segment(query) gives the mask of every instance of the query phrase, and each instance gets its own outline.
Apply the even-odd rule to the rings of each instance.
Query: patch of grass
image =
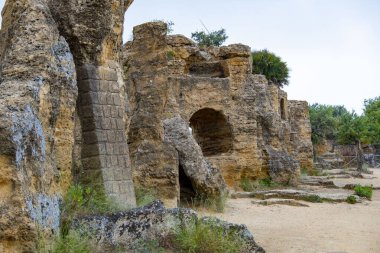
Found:
[[[122,210],[116,203],[107,197],[103,191],[94,188],[88,187],[84,187],[80,185],[73,185],[69,187],[69,188],[64,198],[63,204],[61,207],[61,235],[64,237],[69,234],[71,223],[74,217],[80,214],[103,214],[107,213],[116,212]]]
[[[243,190],[247,192],[251,192],[257,190],[263,189],[274,188],[283,187],[284,185],[273,181],[269,178],[267,178],[256,180],[251,180],[246,178],[242,178],[240,182],[240,186]]]
[[[55,241],[50,252],[51,253],[89,253],[94,252],[94,243],[87,237],[82,236],[78,233],[74,231],[70,231],[68,235],[64,237],[58,237]]]
[[[308,202],[317,203],[322,203],[323,201],[324,200],[317,195],[309,195],[305,197],[304,196],[303,200]]]
[[[212,196],[198,195],[190,200],[190,201],[186,202],[184,206],[190,208],[195,209],[195,210],[204,208],[205,209],[217,212],[222,213],[224,212],[226,200],[227,200],[227,196]]]
[[[175,240],[174,245],[175,243],[176,252],[203,253],[230,253],[241,252],[245,245],[244,241],[236,235],[236,231],[226,231],[225,229],[214,222],[207,222],[197,221],[194,226],[187,226],[189,227],[181,226],[177,232],[176,230]]]
[[[356,198],[355,196],[351,195],[352,196],[348,196],[346,200],[347,203],[352,204],[356,204],[357,203]]]
[[[158,199],[158,195],[157,190],[140,186],[135,186],[135,189],[136,203],[138,207],[144,206],[151,203],[156,200]]]
[[[373,199],[372,198],[373,190],[372,186],[366,186],[356,185],[354,189],[356,195],[367,198],[369,200]]]
[[[256,182],[246,178],[242,178],[240,182],[240,186],[243,190],[247,192],[251,192],[255,190],[256,190],[257,186],[258,185],[254,183]]]
[[[53,239],[50,243],[42,236],[41,237],[42,232],[39,232],[38,241],[37,243],[38,247],[37,252],[40,253],[91,253],[95,251],[94,242],[88,237],[83,236],[76,231],[72,230],[65,236],[58,236]]]

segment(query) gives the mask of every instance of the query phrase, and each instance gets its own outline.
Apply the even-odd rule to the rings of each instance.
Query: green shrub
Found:
[[[228,38],[227,33],[226,35],[226,30],[222,28],[222,29],[214,31],[209,32],[208,30],[207,33],[203,31],[197,31],[191,34],[192,39],[196,41],[200,46],[221,46]]]
[[[277,56],[273,53],[265,49],[265,50],[258,51],[252,52],[252,58],[253,68],[252,70],[253,74],[261,74],[266,76],[267,80],[271,82],[280,87],[288,84],[289,74],[289,70],[287,66],[287,63],[282,61],[281,58]]]
[[[369,200],[373,199],[372,198],[373,191],[372,186],[364,186],[358,185],[356,186],[355,186],[354,190],[356,195],[358,195],[358,196],[367,198]]]
[[[324,200],[317,195],[309,195],[305,197],[304,196],[303,200],[308,202],[317,203],[322,203],[323,201]]]
[[[189,227],[181,226],[179,230],[180,231],[176,231],[175,240],[175,244],[176,252],[203,253],[211,252],[214,253],[230,253],[241,252],[245,244],[241,238],[237,237],[235,231],[226,231],[225,229],[214,222],[207,222],[197,221],[194,226],[187,226]]]
[[[356,198],[355,196],[351,195],[352,196],[348,196],[346,200],[347,203],[352,204],[356,204],[357,203]]]
[[[158,194],[156,190],[151,188],[148,188],[140,186],[135,186],[135,189],[136,203],[138,207],[144,206],[158,199]]]

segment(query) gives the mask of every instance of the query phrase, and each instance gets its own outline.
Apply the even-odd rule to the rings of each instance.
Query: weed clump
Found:
[[[346,200],[347,203],[352,204],[356,204],[357,203],[356,198],[355,196],[351,195],[352,196],[348,196]]]
[[[356,195],[367,198],[369,200],[373,199],[372,198],[373,190],[372,186],[366,186],[356,185],[354,189]]]
[[[302,199],[305,201],[315,203],[322,203],[323,201],[323,199],[317,195],[309,195],[307,196],[306,196]]]

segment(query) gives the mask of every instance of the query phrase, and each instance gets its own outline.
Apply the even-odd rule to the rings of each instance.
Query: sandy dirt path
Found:
[[[262,206],[251,203],[252,199],[228,199],[225,212],[221,214],[202,213],[205,214],[215,216],[233,223],[237,223],[246,224],[254,236],[257,243],[261,246],[269,253],[380,253],[380,191],[374,191],[373,200],[364,203],[352,205],[345,203],[336,204],[328,203],[306,203],[311,207],[296,207],[280,205],[268,206]],[[337,183],[369,183],[380,187],[380,169],[376,169],[374,175],[377,179],[368,180],[354,179],[339,180]]]

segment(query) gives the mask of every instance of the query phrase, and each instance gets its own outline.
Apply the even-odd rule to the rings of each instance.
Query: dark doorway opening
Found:
[[[196,194],[196,193],[193,187],[192,183],[190,179],[186,174],[181,164],[179,166],[179,174],[180,194],[180,202],[183,203],[188,204],[195,198]]]

